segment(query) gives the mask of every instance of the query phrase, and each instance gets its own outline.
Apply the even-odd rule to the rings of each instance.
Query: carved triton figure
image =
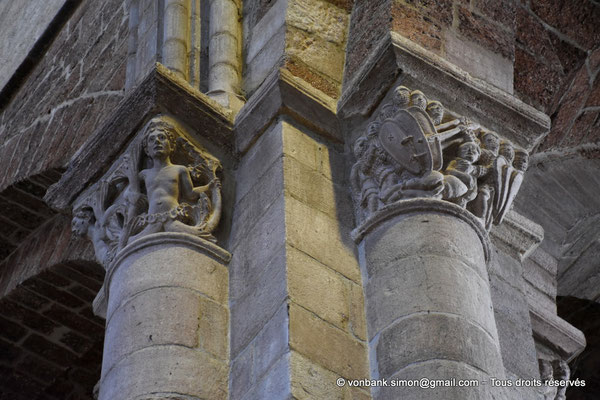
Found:
[[[492,223],[499,224],[507,213],[520,187],[527,164],[527,153],[523,150],[516,150],[509,141],[500,141],[496,134],[484,130],[477,124],[463,117],[444,121],[444,108],[440,102],[428,100],[422,92],[410,90],[402,85],[394,89],[391,101],[382,105],[379,112],[369,126],[367,135],[358,138],[354,149],[357,160],[351,172],[351,180],[355,196],[358,216],[362,220],[366,219],[381,207],[403,199],[422,197],[441,199],[452,202],[467,209],[480,219],[486,228],[490,229]]]
[[[204,224],[192,225],[193,204],[197,203],[207,190],[211,189],[216,183],[217,177],[204,186],[194,187],[189,169],[182,165],[172,164],[171,158],[175,145],[174,127],[160,119],[154,119],[148,126],[142,142],[143,149],[150,159],[152,166],[139,172],[139,177],[144,181],[147,193],[149,206],[147,214],[140,215],[135,222],[134,230],[143,227],[141,231],[130,238],[130,241],[149,234],[163,231],[180,232],[209,237],[204,230]]]
[[[158,116],[151,119],[143,129],[141,141],[136,142],[109,174],[75,207],[73,222],[73,232],[88,236],[94,243],[97,258],[107,267],[116,252],[133,241],[147,235],[160,232],[181,232],[215,241],[211,233],[217,226],[221,213],[221,185],[216,173],[221,166],[217,160],[191,144],[179,131],[174,121],[164,116]]]

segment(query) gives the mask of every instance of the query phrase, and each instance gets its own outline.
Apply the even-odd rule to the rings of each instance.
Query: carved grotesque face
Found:
[[[83,210],[77,212],[73,218],[71,225],[73,233],[78,236],[82,236],[86,234],[91,224],[92,216],[90,212]]]
[[[500,141],[497,135],[493,134],[495,133],[487,132],[489,133],[485,133],[482,137],[482,146],[486,149],[491,151],[495,154],[498,154],[499,149]]]
[[[507,142],[502,142],[499,149],[499,154],[505,157],[508,162],[510,163],[514,160],[515,154],[514,148],[511,144]]]
[[[472,163],[478,160],[480,155],[480,150],[478,145],[472,142],[463,143],[459,148],[458,153],[459,157]]]
[[[427,112],[430,116],[432,119],[434,123],[434,125],[439,125],[442,121],[444,114],[444,109],[441,103],[436,101],[432,101],[434,102],[430,102],[427,106]]]
[[[528,160],[529,158],[528,153],[522,150],[516,150],[515,152],[515,156],[513,164],[516,169],[520,171],[524,172],[527,170],[528,166]]]
[[[165,126],[151,126],[144,139],[144,147],[146,154],[152,158],[159,157],[164,157],[170,155],[172,151],[172,135]]]
[[[427,100],[423,93],[417,90],[417,91],[412,92],[411,97],[411,99],[413,106],[420,108],[425,111],[427,104]]]

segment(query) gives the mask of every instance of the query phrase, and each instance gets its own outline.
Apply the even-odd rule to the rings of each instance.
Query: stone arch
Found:
[[[3,355],[0,360],[0,393],[12,399],[68,400],[93,398],[93,389],[100,377],[104,328],[104,321],[92,314],[92,302],[103,281],[104,270],[98,263],[87,261],[65,261],[52,266],[23,281],[0,300],[0,348]]]

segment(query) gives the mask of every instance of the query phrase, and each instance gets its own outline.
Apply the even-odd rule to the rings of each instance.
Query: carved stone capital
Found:
[[[440,102],[430,100],[421,91],[399,86],[394,89],[392,100],[382,105],[365,132],[354,142],[354,153],[356,161],[351,170],[350,179],[354,194],[357,218],[361,222],[368,221],[374,213],[401,200],[416,198],[427,198],[447,201],[467,210],[480,220],[488,232],[493,224],[500,224],[509,210],[522,182],[528,163],[528,153],[524,149],[516,148],[512,143],[464,116],[456,115],[446,111]]]
[[[182,233],[214,242],[213,232],[219,223],[222,205],[221,194],[221,184],[218,173],[221,168],[220,161],[191,142],[185,131],[175,119],[162,115],[158,115],[149,120],[139,132],[127,149],[113,164],[102,178],[86,190],[74,203],[72,228],[75,234],[88,237],[93,242],[97,259],[107,268],[125,246],[144,237],[162,232]]]

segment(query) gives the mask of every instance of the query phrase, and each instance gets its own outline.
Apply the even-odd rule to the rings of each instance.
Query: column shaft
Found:
[[[486,269],[485,249],[487,238],[482,228],[478,229],[474,218],[458,207],[441,201],[420,199],[401,201],[383,222],[374,224],[364,239],[362,247],[365,254],[367,316],[373,378],[400,379],[473,379],[479,382],[488,381],[490,377],[500,379],[504,376]],[[441,399],[488,399],[489,382],[476,388],[440,387],[433,390],[416,387],[385,388],[373,394],[375,399],[416,398]]]
[[[186,234],[174,233],[160,233],[141,238],[123,249],[107,273],[108,309],[100,395],[101,400],[117,399],[160,398],[184,395],[186,399],[226,399],[228,371],[228,285],[227,270],[223,263],[228,254],[211,243]]]

